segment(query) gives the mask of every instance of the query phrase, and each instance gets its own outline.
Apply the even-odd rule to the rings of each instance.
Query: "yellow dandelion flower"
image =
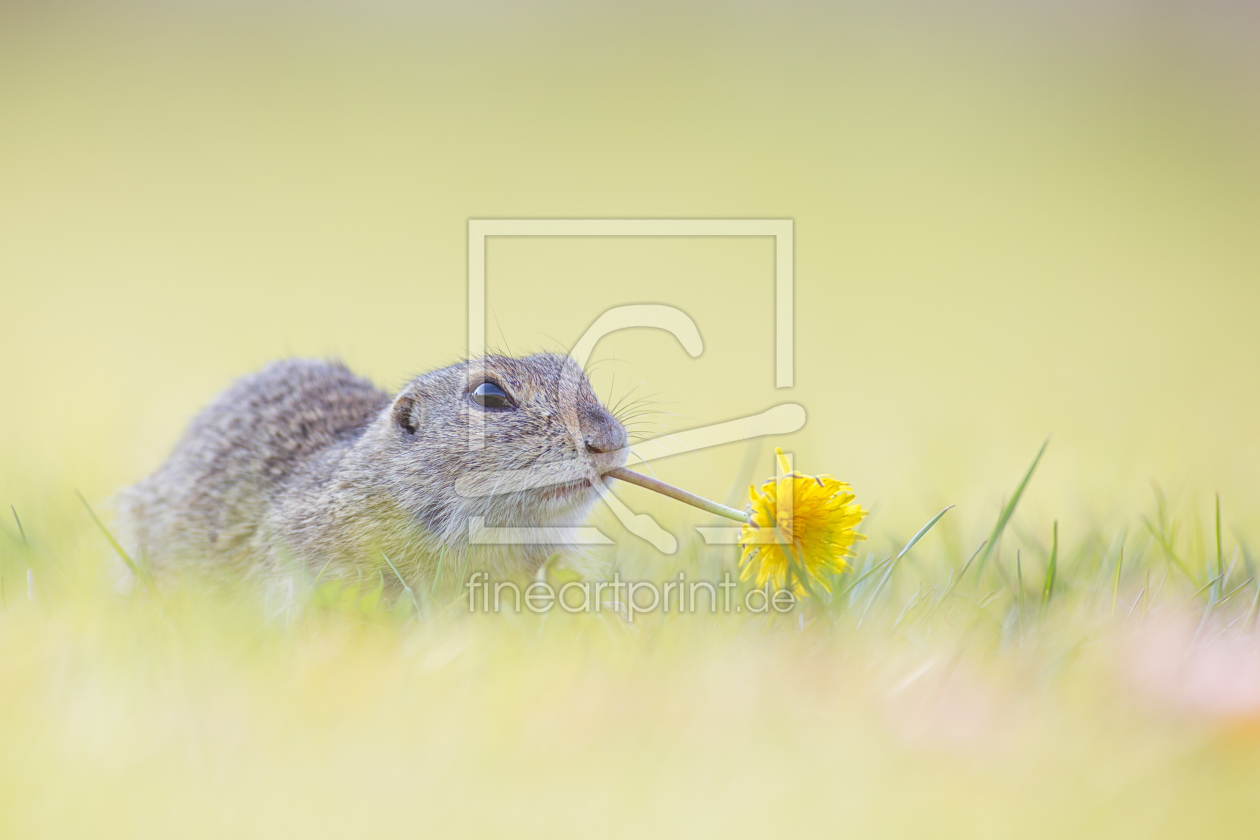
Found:
[[[769,580],[776,590],[790,586],[799,598],[809,594],[815,582],[830,592],[825,572],[842,573],[850,568],[844,557],[857,556],[851,548],[855,542],[867,538],[854,530],[868,513],[859,506],[850,485],[828,475],[808,476],[791,470],[782,449],[775,448],[783,477],[766,481],[760,489],[750,486],[751,512],[742,529],[740,544],[743,550],[740,560],[741,580],[747,580],[756,574],[755,584],[759,589]]]

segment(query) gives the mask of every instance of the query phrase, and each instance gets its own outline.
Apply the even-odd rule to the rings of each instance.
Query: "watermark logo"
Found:
[[[690,614],[699,612],[769,614],[791,612],[797,601],[790,589],[748,589],[741,598],[732,593],[739,585],[726,573],[721,581],[688,580],[682,572],[675,578],[659,583],[648,581],[623,581],[617,573],[611,580],[571,581],[557,587],[544,580],[536,580],[522,586],[512,581],[492,581],[485,572],[475,572],[464,586],[468,592],[468,608],[470,612],[530,612],[542,614],[558,609],[571,614],[613,612],[633,623],[637,616],[653,612]]]
[[[489,237],[772,237],[775,243],[774,282],[775,388],[786,389],[794,386],[794,319],[793,315],[794,253],[794,222],[789,219],[471,219],[468,224],[468,358],[481,358],[486,352],[487,297],[486,292],[486,250]],[[577,436],[576,407],[578,378],[601,338],[619,330],[644,327],[670,332],[693,359],[703,353],[703,342],[694,320],[680,309],[666,304],[634,304],[611,306],[591,324],[569,353],[572,362],[561,383],[561,410]],[[802,405],[785,401],[765,411],[740,418],[669,434],[671,440],[690,451],[767,436],[787,434],[802,429],[807,415]],[[469,542],[475,544],[599,545],[613,542],[594,527],[495,527],[476,517],[469,524]],[[554,485],[573,480],[573,470],[554,464],[525,470],[489,471],[462,477],[456,484],[457,493],[469,497]],[[667,555],[677,551],[678,540],[648,515],[633,513],[593,476],[592,484],[625,528]],[[733,545],[740,540],[741,528],[713,526],[696,528],[707,544]],[[469,448],[484,449],[484,427],[476,416],[469,425]],[[627,467],[662,456],[646,456],[631,445],[627,454]]]

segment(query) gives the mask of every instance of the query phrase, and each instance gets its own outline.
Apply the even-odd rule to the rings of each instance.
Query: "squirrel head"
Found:
[[[428,530],[451,542],[462,540],[472,517],[481,517],[487,526],[561,526],[579,523],[600,493],[606,470],[624,465],[629,450],[626,429],[598,399],[582,369],[568,355],[540,354],[521,358],[493,355],[457,364],[422,375],[403,388],[377,422],[375,446],[388,446],[389,486]]]

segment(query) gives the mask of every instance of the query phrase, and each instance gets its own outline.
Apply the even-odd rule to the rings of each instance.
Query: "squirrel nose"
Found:
[[[594,454],[603,454],[615,451],[623,447],[611,441],[608,437],[589,434],[586,437],[585,444],[586,452]]]
[[[585,447],[587,452],[593,454],[604,454],[617,451],[625,447],[628,441],[627,433],[622,425],[610,416],[606,416],[585,433]]]

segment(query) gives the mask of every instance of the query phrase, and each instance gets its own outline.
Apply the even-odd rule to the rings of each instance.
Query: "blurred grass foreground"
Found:
[[[0,837],[726,836],[1256,837],[1260,819],[1259,387],[1260,329],[1260,23],[1251,4],[1224,2],[786,4],[230,3],[118,2],[0,3],[0,622]],[[650,397],[663,433],[743,416],[790,399],[808,410],[805,429],[764,446],[675,453],[666,437],[644,446],[662,480],[732,503],[773,471],[769,447],[781,444],[804,473],[835,473],[870,511],[852,568],[791,613],[470,612],[459,580],[413,581],[412,600],[378,581],[296,583],[296,609],[277,613],[258,592],[174,588],[117,595],[107,581],[112,549],[78,495],[109,525],[109,496],[155,468],[196,410],[233,379],[279,356],[336,356],[389,388],[458,357],[464,347],[468,218],[793,218],[795,226],[795,387],[777,391],[773,374],[773,248],[765,240],[494,240],[487,249],[489,336],[509,351],[568,347],[606,307],[652,301],[684,308],[704,335],[705,353],[691,360],[659,332],[631,331],[601,342],[593,380],[600,395]],[[679,536],[679,551],[663,555],[604,516],[596,523],[615,541],[594,558],[623,580],[714,579],[737,569],[735,547],[704,545],[694,528],[715,522],[630,487],[617,494]],[[955,506],[904,555],[910,537],[946,505]]]

